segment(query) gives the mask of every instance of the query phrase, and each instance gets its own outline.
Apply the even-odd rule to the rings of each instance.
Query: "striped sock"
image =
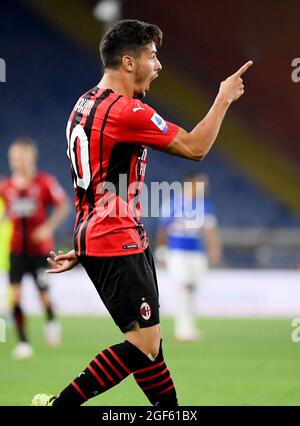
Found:
[[[21,342],[28,342],[25,330],[25,317],[23,313],[23,311],[20,305],[19,306],[18,304],[13,307],[13,316],[17,332],[18,337]]]
[[[161,341],[159,353],[152,365],[138,370],[134,371],[134,377],[137,383],[143,391],[151,403],[156,406],[178,406],[177,396],[172,378],[163,358],[162,345]]]
[[[131,373],[130,369],[125,365],[123,361],[130,357],[130,353],[131,347],[128,346],[128,341],[123,343],[115,345],[99,353],[90,363],[85,370],[78,375],[78,377],[73,380],[71,384],[66,387],[56,398],[53,405],[56,406],[77,405],[81,405],[89,399],[102,393],[108,390],[119,383]]]
[[[45,308],[46,316],[48,322],[55,320],[55,316],[53,308],[51,305],[50,305]]]
[[[119,383],[130,374],[137,369],[144,369],[154,365],[147,356],[136,347],[126,340],[125,342],[113,346],[99,353],[91,362],[85,370],[78,375],[60,394],[56,396],[53,406],[70,406],[81,405],[89,399],[102,393],[108,390]],[[150,402],[154,401],[155,405],[160,399],[156,395],[155,398],[150,398]],[[163,401],[167,401],[165,395],[171,396],[169,389],[164,394]],[[176,397],[175,389],[173,389],[173,393]],[[148,397],[146,391],[142,388]]]

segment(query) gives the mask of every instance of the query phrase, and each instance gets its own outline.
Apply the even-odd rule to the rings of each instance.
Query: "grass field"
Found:
[[[170,319],[163,319],[162,324],[163,329],[165,358],[173,375],[181,405],[300,405],[300,343],[296,344],[291,342],[291,320],[237,320],[205,319],[200,322],[207,338],[201,343],[176,343],[171,335],[172,323]],[[33,395],[39,392],[56,393],[72,380],[88,363],[95,354],[108,346],[121,341],[122,336],[109,318],[95,317],[63,317],[64,337],[63,345],[58,348],[48,348],[44,342],[42,331],[43,318],[31,317],[29,321],[30,334],[35,350],[35,355],[31,360],[15,361],[9,355],[15,343],[13,330],[9,329],[7,343],[0,344],[0,405],[28,405]],[[86,405],[148,405],[148,401],[130,376],[117,387],[89,401]]]

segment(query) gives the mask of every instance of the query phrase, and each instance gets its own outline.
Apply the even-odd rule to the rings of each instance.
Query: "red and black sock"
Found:
[[[22,310],[20,305],[18,304],[13,307],[13,313],[12,311],[14,321],[15,323],[18,337],[21,342],[28,342],[25,330],[25,317]]]
[[[178,402],[174,385],[171,375],[164,361],[162,349],[162,343],[161,341],[159,354],[150,366],[134,371],[134,377],[137,383],[143,391],[153,406],[178,406]]]
[[[85,370],[78,375],[56,398],[53,404],[54,406],[81,405],[89,399],[102,393],[108,390],[119,383],[134,371],[139,376],[140,373],[136,370],[144,369],[155,365],[156,361],[152,362],[148,357],[135,346],[126,340],[125,342],[113,346],[99,353],[91,362]],[[165,405],[177,405],[176,393],[172,382],[168,378],[168,389],[161,388],[162,393],[154,392],[149,393],[148,389],[142,388],[151,403],[157,405],[161,402]],[[151,384],[154,383],[152,378]]]
[[[45,308],[46,316],[48,322],[55,320],[55,315],[53,309],[54,308],[50,305]]]
[[[91,362],[85,370],[78,375],[78,377],[59,394],[54,402],[53,406],[80,405],[89,399],[106,391],[116,385],[131,373],[126,361],[134,356],[134,352],[129,342],[126,341],[123,343],[115,345],[99,353]]]

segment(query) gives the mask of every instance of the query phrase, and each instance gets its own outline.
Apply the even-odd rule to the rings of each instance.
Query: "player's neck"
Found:
[[[125,96],[129,97],[133,97],[134,93],[134,88],[131,81],[130,77],[122,74],[118,71],[110,70],[108,72],[107,70],[98,84],[99,88],[107,89],[111,89],[116,93]]]
[[[36,170],[30,170],[32,171],[17,172],[13,172],[12,175],[12,180],[18,185],[22,186],[27,184],[32,181],[32,180],[36,174]]]

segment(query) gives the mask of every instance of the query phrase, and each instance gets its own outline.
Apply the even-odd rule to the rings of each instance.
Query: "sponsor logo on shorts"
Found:
[[[141,316],[146,320],[149,320],[151,316],[151,309],[148,303],[144,302],[143,302],[140,309]]]
[[[126,244],[121,247],[124,249],[134,249],[138,248],[138,245],[136,244]]]

